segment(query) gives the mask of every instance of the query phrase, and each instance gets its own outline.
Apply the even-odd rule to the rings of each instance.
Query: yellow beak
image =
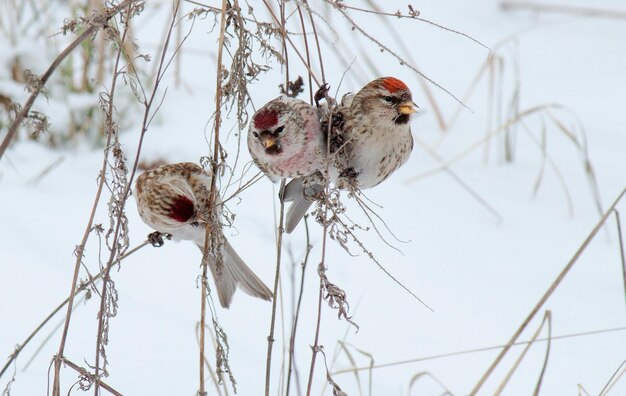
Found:
[[[398,111],[402,114],[408,115],[409,114],[415,113],[417,112],[419,107],[413,102],[408,101],[410,102],[405,102],[399,105],[398,107]]]
[[[268,149],[275,146],[276,144],[276,138],[275,138],[271,136],[266,136],[262,141],[263,144],[265,149]]]

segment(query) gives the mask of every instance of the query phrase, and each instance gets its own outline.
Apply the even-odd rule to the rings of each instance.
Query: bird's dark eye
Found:
[[[283,132],[284,130],[284,126],[282,126],[278,127],[275,131],[275,133],[279,134]]]
[[[257,132],[253,132],[253,136],[257,138],[259,137],[258,133]]]
[[[386,96],[385,95],[384,100],[389,103],[393,102],[393,98],[390,96]]]

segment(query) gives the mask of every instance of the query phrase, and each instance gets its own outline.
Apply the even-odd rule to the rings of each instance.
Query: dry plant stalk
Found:
[[[612,213],[614,209],[620,202],[626,193],[626,186],[606,211],[576,252],[535,306],[513,335],[509,341],[496,358],[471,391],[470,395],[476,395],[503,358],[505,356],[527,326],[551,295],[555,291],[590,243]]]
[[[525,356],[528,351],[536,341],[545,324],[548,332],[545,357],[541,372],[537,381],[533,395],[538,396],[540,391],[542,382],[545,374],[550,353],[552,338],[552,314],[550,310],[546,310],[542,321],[532,337],[514,363],[494,393],[494,396],[498,396],[502,394],[503,390]]]
[[[430,372],[426,371],[422,371],[417,373],[412,376],[409,385],[409,389],[408,394],[411,395],[413,390],[413,387],[421,380],[428,378],[432,379],[435,383],[441,387],[444,393],[440,393],[440,396],[454,396],[453,394],[445,385],[440,379]]]
[[[273,292],[272,307],[269,334],[267,338],[268,344],[267,350],[266,365],[265,390],[265,396],[269,396],[271,375],[272,350],[274,341],[274,333],[276,317],[276,313],[278,286],[280,281],[280,270],[282,254],[282,244],[284,231],[283,227],[284,219],[284,203],[281,198],[280,203],[278,226],[276,237],[277,238],[276,249],[276,266]],[[289,67],[288,54],[286,42],[285,13],[285,3],[284,0],[280,2],[281,19],[278,27],[281,33],[282,45],[282,55],[284,60],[285,70],[285,79],[284,90],[288,90],[290,85],[289,72]],[[281,197],[285,187],[285,179],[281,179],[280,193]],[[265,0],[264,2],[268,10],[276,19],[270,6]]]
[[[541,13],[554,13],[574,15],[578,16],[597,17],[622,19],[626,18],[626,12],[615,10],[586,7],[581,7],[553,4],[549,4],[525,1],[509,0],[501,1],[500,7],[504,10],[526,10]]]
[[[624,239],[622,231],[621,223],[621,219],[618,211],[615,208],[614,210],[616,221],[616,225],[618,233],[618,237],[620,249],[620,255],[622,271],[624,291],[624,295],[626,299],[626,252],[624,244]]]
[[[79,375],[79,379],[73,386],[78,384],[79,389],[85,391],[89,390],[95,383],[96,387],[96,394],[98,394],[97,388],[101,387],[110,393],[115,396],[123,396],[122,394],[106,383],[101,380],[98,376],[91,374],[89,370],[74,363],[64,358],[55,358],[61,361],[61,363],[71,368],[76,371]]]
[[[298,296],[295,312],[294,314],[289,343],[289,357],[287,373],[287,381],[285,393],[286,395],[290,394],[290,390],[292,369],[296,372],[296,381],[299,385],[298,373],[294,363],[295,345],[296,335],[300,313],[302,300],[304,289],[304,285],[305,273],[309,257],[312,247],[310,240],[310,234],[308,224],[308,213],[303,219],[306,235],[306,246],[304,258],[300,265],[301,269],[301,275]]]
[[[506,343],[502,345],[498,345],[439,354],[392,362],[375,364],[371,366],[354,367],[336,370],[331,373],[334,375],[352,373],[369,370],[379,369],[422,362],[433,360],[459,356],[469,354],[500,350],[506,347]],[[609,333],[626,331],[626,326],[619,327],[580,332],[548,337],[538,338],[533,341],[519,341],[514,343],[513,346],[524,346],[534,342],[544,342],[549,340],[554,341],[564,339],[576,338]]]
[[[601,391],[600,390],[599,396],[607,396],[610,391],[614,385],[618,383],[618,382],[626,373],[626,360],[624,360],[615,371],[611,377]]]
[[[228,2],[223,0],[222,5],[220,21],[220,30],[218,44],[215,108],[215,120],[213,141],[214,145],[211,160],[212,175],[209,196],[209,201],[213,206],[216,201],[217,196],[216,183],[219,172],[220,133],[221,119],[222,91],[222,59],[224,43],[224,38],[226,26],[226,13]],[[200,329],[199,374],[199,385],[198,396],[206,396],[204,373],[205,349],[206,308],[208,296],[207,278],[208,266],[208,260],[211,249],[216,249],[211,243],[219,232],[215,228],[220,226],[214,221],[206,221],[205,241],[201,266],[202,270],[201,279],[201,306]],[[216,260],[216,265],[218,265],[217,273],[221,274],[222,269],[219,265],[220,260]],[[210,209],[209,216],[209,220],[215,220],[213,215],[214,211]],[[221,381],[221,376],[218,371],[218,377]],[[219,352],[216,360],[220,360]],[[218,370],[222,367],[218,364]],[[214,318],[213,322],[216,323]]]
[[[75,296],[78,277],[80,266],[83,256],[83,252],[92,228],[96,210],[98,206],[105,181],[105,175],[108,163],[109,153],[108,148],[112,141],[112,133],[107,134],[107,144],[104,153],[102,167],[100,173],[100,178],[90,216],[81,242],[78,246],[75,252],[77,256],[72,283],[64,327],[61,340],[54,364],[53,396],[60,396],[60,381],[61,359],[64,359],[64,351],[71,318],[73,303]],[[123,3],[125,8],[118,8],[118,10],[125,10],[130,13],[130,9],[135,5],[135,1],[127,1]],[[118,51],[117,59],[115,69],[116,71],[119,59],[120,51]],[[113,92],[115,85],[115,77],[112,82]],[[10,139],[10,132],[4,140]],[[31,96],[32,99],[31,106],[34,101],[35,97]],[[18,118],[14,122],[19,125]],[[71,52],[70,50],[65,56]],[[0,149],[0,156],[2,151]]]

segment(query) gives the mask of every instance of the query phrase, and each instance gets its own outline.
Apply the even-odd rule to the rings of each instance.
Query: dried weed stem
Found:
[[[211,206],[215,203],[217,196],[217,178],[219,173],[221,112],[222,96],[222,73],[223,67],[222,63],[226,26],[227,8],[229,4],[227,0],[222,1],[220,20],[220,32],[218,42],[216,83],[215,110],[215,122],[213,148],[211,163],[212,175],[209,196],[209,201]],[[204,374],[205,346],[206,310],[208,295],[207,278],[210,241],[216,240],[213,234],[220,231],[216,228],[220,226],[211,221],[207,221],[205,228],[205,241],[203,250],[202,269],[201,296],[200,339],[199,364],[199,386],[198,395],[202,396],[206,395]],[[214,211],[211,207],[209,217],[209,219],[214,219],[212,215]],[[223,269],[218,268],[216,273],[221,274]],[[220,260],[216,260],[215,265],[219,265]]]
[[[474,387],[469,395],[476,395],[489,377],[531,321],[539,311],[543,305],[557,288],[574,265],[606,221],[626,193],[626,186],[606,211],[571,259],[553,282],[527,317],[515,332],[512,337]]]
[[[269,333],[267,339],[268,343],[266,361],[265,396],[269,396],[270,388],[272,353],[274,338],[274,330],[275,328],[278,287],[280,280],[280,270],[282,255],[282,244],[284,231],[283,227],[284,219],[284,202],[280,198],[280,207],[277,234],[276,257],[276,266],[273,293],[272,307]],[[286,32],[285,7],[285,1],[280,1],[280,21],[278,21],[270,5],[264,0],[267,9],[272,16],[281,33],[282,45],[282,53],[284,61],[285,71],[285,82],[284,89],[287,94],[290,85],[288,53],[286,41],[289,38]],[[280,196],[282,197],[284,191],[286,180],[282,178],[280,186]]]
[[[96,211],[99,203],[106,176],[105,177],[109,156],[109,145],[111,144],[112,136],[108,134],[101,168],[99,176],[99,181],[91,212],[80,244],[76,247],[75,251],[76,259],[70,292],[65,322],[58,352],[57,352],[54,365],[53,396],[60,396],[60,378],[61,360],[63,356],[72,313],[73,304],[77,288],[78,277],[84,251],[87,241],[92,229]],[[62,54],[64,59],[82,40],[77,39],[67,48],[71,51],[64,51]],[[121,4],[125,7],[119,6],[115,8],[118,11],[131,7],[135,1],[129,0]],[[46,74],[48,79],[60,61],[58,57],[49,70],[51,72]],[[30,105],[34,102],[36,95],[40,90],[37,90],[29,99]],[[14,123],[16,130],[21,121],[18,116]],[[6,141],[11,138],[11,130],[4,140]],[[21,112],[25,114],[24,110],[28,111],[28,103]],[[0,159],[3,152],[0,148]],[[120,49],[117,59],[119,60]]]
[[[301,269],[301,276],[297,303],[292,326],[289,345],[289,357],[287,377],[287,382],[285,395],[289,396],[291,381],[292,367],[296,367],[293,363],[295,352],[295,345],[296,333],[299,319],[304,288],[304,282],[309,256],[312,249],[312,246],[310,242],[310,235],[308,223],[308,215],[305,215],[303,220],[306,234],[306,249],[304,258],[300,265]],[[296,382],[298,383],[298,377]]]

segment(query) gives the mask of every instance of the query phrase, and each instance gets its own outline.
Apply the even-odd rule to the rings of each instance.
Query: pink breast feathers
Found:
[[[264,130],[268,129],[273,126],[275,126],[278,122],[278,116],[276,112],[271,110],[267,110],[257,113],[254,119],[254,125],[256,129],[260,130]]]
[[[187,197],[180,194],[173,202],[170,208],[170,211],[168,215],[171,218],[182,223],[188,221],[194,214],[195,210],[193,202]]]

